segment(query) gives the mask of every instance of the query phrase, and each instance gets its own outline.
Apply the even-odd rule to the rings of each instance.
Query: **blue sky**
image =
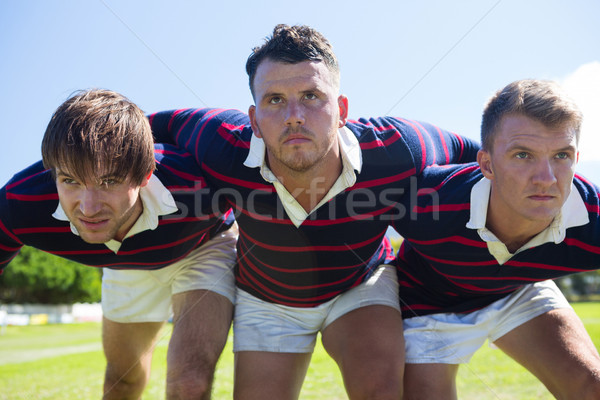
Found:
[[[40,158],[41,137],[53,112],[74,90],[93,87],[107,88],[123,93],[147,112],[184,107],[229,107],[246,111],[251,102],[244,66],[252,47],[259,45],[277,23],[310,25],[322,32],[332,43],[340,61],[342,92],[349,97],[351,118],[390,115],[423,120],[477,139],[482,106],[492,93],[513,80],[525,78],[555,79],[565,84],[579,102],[586,116],[581,146],[582,156],[581,171],[600,184],[600,151],[595,150],[600,138],[600,2],[593,0],[539,0],[407,1],[403,0],[270,2],[262,1],[128,1],[106,0],[68,1],[5,0],[0,2],[0,109],[2,146],[0,161],[0,181],[3,185],[13,174]]]

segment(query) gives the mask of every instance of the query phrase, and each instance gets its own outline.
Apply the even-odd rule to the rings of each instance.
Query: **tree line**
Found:
[[[19,253],[5,269],[0,277],[0,303],[20,303],[57,304],[92,303],[100,301],[101,295],[101,268],[89,267],[39,250],[25,245]]]
[[[101,297],[101,285],[102,269],[83,265],[36,249],[25,245],[0,276],[0,303],[43,304],[70,304],[82,302],[87,303],[99,302]],[[580,300],[593,295],[600,295],[600,271],[593,271],[571,275],[558,279],[557,283],[568,298]],[[399,247],[399,239],[393,242],[395,248]]]

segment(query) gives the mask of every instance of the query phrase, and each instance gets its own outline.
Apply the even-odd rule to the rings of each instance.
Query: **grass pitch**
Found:
[[[31,326],[20,327],[10,326],[5,328],[0,336],[0,400],[62,400],[67,399],[96,400],[101,397],[105,361],[101,348],[101,326],[95,322],[83,324]],[[537,399],[548,400],[553,398],[547,391],[531,374],[500,351],[485,346],[475,354],[470,363],[460,366],[457,385],[460,399]],[[328,356],[319,343],[315,351],[301,395],[301,400],[346,399],[342,381],[336,365]],[[171,326],[166,326],[154,354],[152,376],[144,395],[145,399],[164,399],[166,368],[166,352]],[[213,396],[216,400],[231,399],[233,376],[232,338],[230,337],[217,368]],[[582,319],[597,347],[600,348],[600,303],[574,303],[574,308]]]

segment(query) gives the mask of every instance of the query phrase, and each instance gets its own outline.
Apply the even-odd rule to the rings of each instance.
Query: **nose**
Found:
[[[551,161],[545,159],[539,161],[536,165],[535,172],[533,176],[533,182],[538,185],[549,187],[557,181],[555,172]]]
[[[98,213],[102,208],[102,203],[101,194],[96,188],[90,187],[85,187],[81,192],[79,200],[79,207],[82,214],[87,217],[91,217]]]
[[[289,101],[286,108],[285,125],[292,127],[302,125],[305,123],[304,113],[301,104],[297,101]]]

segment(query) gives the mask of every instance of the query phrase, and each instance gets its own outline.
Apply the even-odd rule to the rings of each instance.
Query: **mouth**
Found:
[[[80,223],[87,229],[90,230],[98,230],[103,228],[109,221],[109,219],[87,219],[79,218]]]
[[[531,195],[527,197],[530,199],[536,201],[550,201],[555,199],[555,196],[542,194],[534,194],[536,195]]]
[[[303,135],[297,134],[291,134],[284,140],[284,144],[300,144],[305,143],[310,141],[311,140],[307,137]]]

